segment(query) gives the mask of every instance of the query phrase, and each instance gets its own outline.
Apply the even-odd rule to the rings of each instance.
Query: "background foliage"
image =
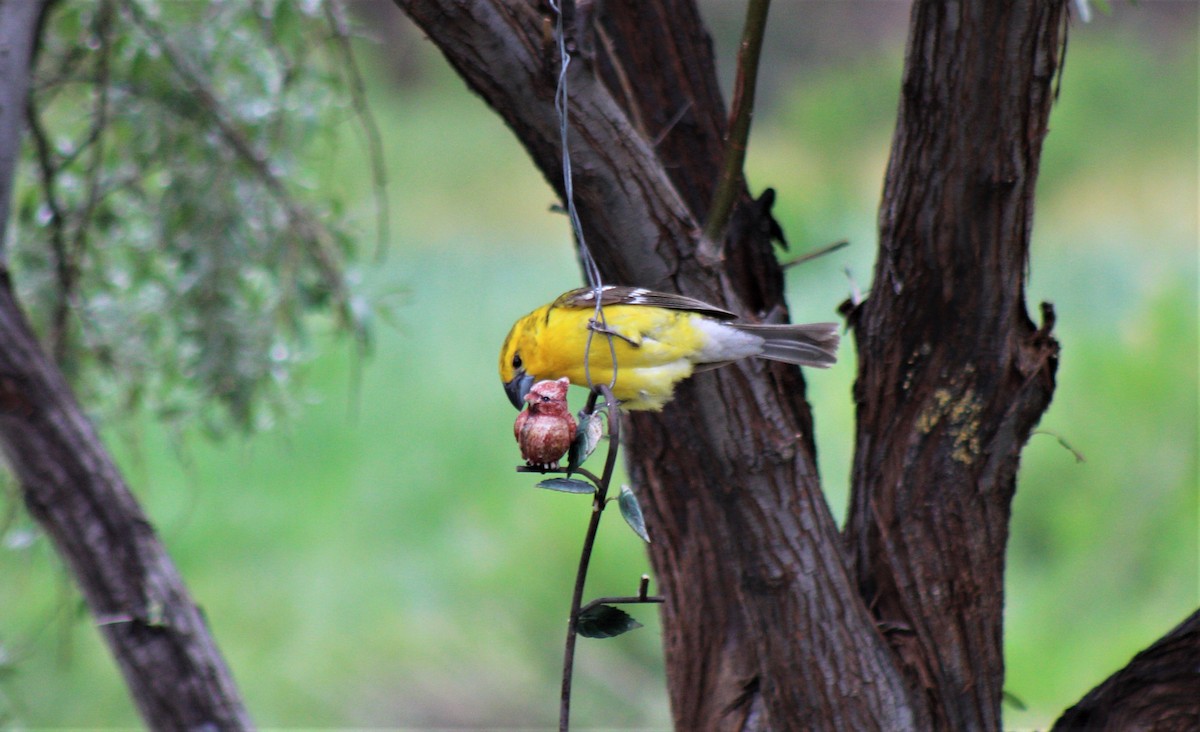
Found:
[[[85,404],[112,418],[143,408],[174,428],[198,424],[214,433],[269,425],[288,401],[289,376],[308,355],[309,312],[333,312],[347,328],[359,328],[341,263],[351,244],[338,197],[317,192],[313,172],[300,153],[333,144],[332,128],[350,115],[355,67],[347,62],[348,39],[336,6],[278,0],[158,3],[141,0],[101,0],[53,6],[38,57],[26,158],[17,200],[11,263],[20,294],[45,340],[78,386]]]
[[[354,15],[379,41],[361,44],[370,99],[382,130],[393,222],[386,261],[364,268],[354,291],[365,301],[389,303],[395,323],[376,327],[371,358],[304,311],[327,293],[315,268],[281,329],[267,328],[285,297],[281,262],[301,260],[283,215],[263,192],[260,221],[229,214],[241,193],[224,186],[233,158],[206,143],[213,127],[123,92],[111,113],[121,121],[102,154],[151,166],[117,191],[84,236],[109,242],[79,268],[110,311],[92,316],[122,326],[98,344],[100,328],[81,329],[72,342],[115,359],[84,394],[213,627],[261,726],[552,726],[564,622],[587,506],[576,497],[531,490],[535,479],[513,473],[512,412],[496,382],[495,353],[511,320],[580,281],[565,220],[512,137],[387,3],[354,3]],[[1051,117],[1035,221],[1030,301],[1054,301],[1063,353],[1056,399],[1024,455],[1014,515],[1008,593],[1008,690],[1029,708],[1005,707],[1009,729],[1040,727],[1197,605],[1198,239],[1197,14],[1192,2],[1123,3],[1072,30],[1060,102]],[[906,16],[904,3],[793,3],[775,7],[764,51],[764,85],[750,148],[749,181],[779,190],[777,213],[796,252],[848,237],[851,248],[788,273],[794,319],[822,319],[871,276],[876,212],[895,110]],[[50,549],[9,501],[0,556],[0,718],[12,726],[131,726],[137,721],[114,667]],[[367,139],[341,98],[295,86],[286,94],[266,70],[258,82],[228,92],[245,102],[239,124],[255,132],[290,189],[302,190],[321,223],[358,232],[358,249],[371,253],[375,223]],[[662,728],[668,724],[656,619],[649,609],[633,609],[646,628],[611,641],[581,643],[577,669],[576,721],[593,726]],[[283,343],[287,354],[314,353],[304,384],[284,383],[299,403],[292,420],[244,441],[211,442],[207,428],[231,423],[197,406],[211,392],[201,362],[273,376],[271,353]],[[836,370],[809,375],[827,496],[836,515],[844,515],[851,444],[853,352]],[[588,595],[631,593],[647,565],[640,542],[619,520],[603,526]],[[217,44],[224,63],[267,70],[260,34],[285,27],[277,20],[226,35],[205,28],[178,43]],[[44,334],[53,327],[53,276],[27,258],[19,282]],[[739,3],[706,5],[726,72],[731,66]],[[156,235],[166,216],[212,221],[190,240],[165,243]],[[193,331],[230,317],[244,339],[215,352]],[[49,223],[29,166],[20,197],[23,222]],[[286,13],[329,36],[313,5],[282,2],[254,6]],[[160,113],[178,120],[157,154],[148,151],[147,118]],[[49,106],[85,132],[95,99]],[[143,69],[146,84],[177,95],[181,79],[160,65]],[[218,311],[197,317],[187,296],[207,289],[228,295],[198,304]],[[148,43],[143,37],[112,53],[132,65]],[[204,191],[196,210],[176,205],[182,186]],[[271,229],[267,251],[251,253],[255,225]],[[260,119],[252,101],[265,91],[274,107]],[[272,135],[294,126],[295,141],[272,148]],[[88,186],[86,167],[67,199]],[[155,398],[128,399],[128,384]],[[47,251],[30,241],[23,258]],[[113,406],[141,405],[125,418]],[[1080,464],[1059,438],[1087,457]]]

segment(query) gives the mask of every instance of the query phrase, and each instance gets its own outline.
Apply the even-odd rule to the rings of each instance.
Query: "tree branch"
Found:
[[[46,5],[45,1],[0,0],[0,273],[6,271],[6,241],[7,225],[14,189],[15,171],[20,152],[20,141],[25,121],[25,115],[31,72],[31,64],[39,22]]]
[[[1062,715],[1053,726],[1052,732],[1083,732],[1087,730],[1154,730],[1158,732],[1190,732],[1200,728],[1200,609],[1158,641],[1138,654],[1122,669],[1094,689]]]
[[[154,729],[246,729],[252,726],[228,670],[199,611],[151,527],[76,401],[60,371],[41,349],[15,299],[4,262],[0,256],[0,449],[18,482],[26,506],[71,571],[105,640],[112,650],[147,725]],[[5,231],[30,77],[30,57],[43,4],[18,0],[0,0],[0,232]]]
[[[771,0],[748,0],[746,18],[738,55],[738,67],[732,104],[731,121],[720,177],[711,207],[707,214],[700,247],[714,249],[708,256],[714,256],[722,248],[720,243],[737,199],[744,189],[743,171],[748,139],[752,120],[759,61],[769,8]]]
[[[0,447],[20,486],[27,509],[68,566],[123,673],[132,697],[151,729],[246,729],[252,726],[230,674],[203,619],[161,543],[74,398],[57,367],[45,356],[20,312],[6,277],[0,277]]]
[[[626,453],[654,541],[649,550],[664,598],[663,617],[669,688],[678,729],[770,729],[790,725],[816,729],[837,722],[844,728],[915,729],[908,694],[873,621],[847,575],[835,525],[817,481],[811,419],[798,369],[748,362],[696,376],[678,387],[676,399],[661,413],[628,416]],[[688,109],[656,148],[629,120],[619,83],[602,62],[571,64],[571,140],[577,205],[589,245],[607,282],[689,293],[754,317],[783,311],[782,274],[760,220],[739,205],[731,220],[727,256],[719,269],[697,260],[698,213],[709,206],[723,151],[725,117],[718,97],[710,44],[693,3],[682,0],[613,0],[593,22],[603,24],[635,92],[644,125],[654,127]],[[558,122],[552,103],[558,65],[543,29],[552,19],[535,5],[504,0],[397,0],[476,92],[506,120],[552,186],[562,194]],[[762,631],[766,628],[788,629],[786,641]]]
[[[1004,559],[1019,453],[1054,393],[1058,346],[1051,334],[1054,311],[1045,305],[1041,328],[1030,322],[1024,299],[1034,192],[1065,27],[1064,2],[973,0],[952,5],[933,0],[914,3],[900,108],[880,214],[880,246],[873,286],[865,303],[850,315],[860,356],[856,386],[857,433],[846,538],[862,595],[883,627],[909,683],[926,706],[932,729],[999,730],[1004,671],[1002,640]]]
[[[345,9],[341,2],[326,2],[323,7],[337,51],[345,68],[345,78],[355,116],[364,136],[371,168],[372,190],[376,215],[376,261],[380,262],[385,258],[390,241],[390,207],[387,195],[388,177],[381,134],[368,100],[365,79],[351,44],[352,38],[345,15]]]

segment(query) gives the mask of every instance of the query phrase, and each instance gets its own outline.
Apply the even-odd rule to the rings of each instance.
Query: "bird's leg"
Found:
[[[617,331],[600,324],[594,319],[589,319],[588,324],[589,329],[597,333],[607,336],[614,336],[626,342],[632,347],[636,348],[640,347],[640,343],[633,340]]]

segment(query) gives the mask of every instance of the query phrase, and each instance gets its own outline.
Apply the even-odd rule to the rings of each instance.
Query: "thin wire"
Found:
[[[586,243],[574,199],[572,167],[568,144],[569,140],[569,112],[568,69],[571,62],[571,58],[566,46],[563,14],[557,0],[550,0],[550,5],[556,13],[556,22],[555,35],[560,57],[561,67],[555,94],[555,109],[559,116],[565,203],[571,224],[579,244],[584,264],[585,274],[589,285],[597,292],[602,285],[599,269]]]
[[[593,338],[598,328],[607,339],[612,365],[612,375],[609,384],[610,390],[615,386],[617,375],[617,362],[612,333],[608,329],[602,306],[602,296],[603,285],[599,268],[586,243],[581,222],[575,205],[571,159],[569,148],[569,107],[568,70],[571,58],[566,46],[563,12],[558,1],[549,0],[549,4],[556,14],[555,36],[559,53],[561,66],[554,99],[555,109],[559,116],[565,203],[571,225],[579,246],[586,279],[595,300],[595,312],[590,324],[584,352],[584,371],[589,390],[595,387],[590,370],[590,355]]]

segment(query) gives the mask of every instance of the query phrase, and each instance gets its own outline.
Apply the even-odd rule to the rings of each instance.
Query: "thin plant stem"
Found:
[[[844,248],[849,245],[849,241],[844,239],[805,253],[787,261],[781,262],[781,268],[786,269],[812,261],[816,259]]]
[[[577,467],[569,470],[565,468],[543,468],[539,466],[526,466],[517,466],[516,472],[521,473],[551,474],[578,475],[582,476],[594,484],[599,485],[601,478],[597,476],[593,473],[581,467]]]
[[[616,412],[617,403],[608,385],[601,384],[597,386],[590,397],[585,411],[590,413],[594,407],[597,393],[604,397],[604,409],[607,415],[609,446],[603,471],[599,479],[587,471],[576,470],[594,483],[597,489],[593,496],[593,506],[582,548],[573,591],[564,654],[560,708],[559,731],[566,732],[569,728],[570,703],[573,674],[573,667],[579,620],[581,613],[602,604],[663,603],[665,598],[648,595],[649,577],[642,575],[637,596],[608,597],[598,598],[584,605],[582,601],[587,575],[601,516],[607,502],[607,495],[616,466],[620,442],[619,432],[620,418]]]
[[[342,60],[354,115],[364,134],[371,168],[372,188],[376,217],[376,232],[377,238],[375,258],[377,263],[383,263],[390,240],[390,208],[388,194],[388,177],[382,140],[377,121],[368,101],[365,79],[351,44],[351,33],[343,4],[332,2],[324,5],[325,16],[332,32],[332,37]]]
[[[600,479],[596,484],[597,489],[593,497],[592,510],[580,555],[570,609],[567,635],[565,643],[560,704],[559,731],[566,732],[569,728],[570,703],[578,620],[581,609],[583,592],[601,516],[606,504],[607,493],[616,464],[619,447],[620,417],[614,414],[616,402],[609,386],[602,384],[595,387],[604,397],[604,408],[607,413],[609,444],[604,469]],[[589,406],[594,403],[590,397]]]
[[[719,243],[724,235],[740,190],[748,138],[752,119],[759,60],[769,7],[771,0],[748,0],[746,18],[738,55],[738,65],[731,111],[730,125],[720,178],[704,226],[701,247],[711,249],[710,256],[719,259],[716,255],[720,248]]]
[[[638,596],[613,596],[596,598],[581,607],[580,614],[585,613],[594,608],[601,605],[625,604],[662,603],[666,600],[660,596],[648,596],[649,575],[643,575],[640,582]]]

